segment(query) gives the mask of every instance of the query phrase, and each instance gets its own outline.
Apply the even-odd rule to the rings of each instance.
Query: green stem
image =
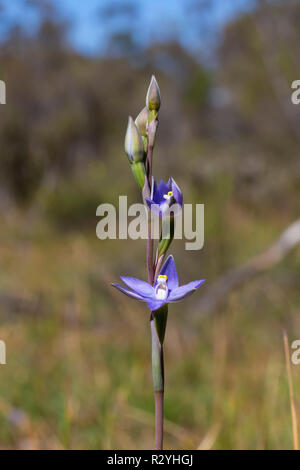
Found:
[[[153,382],[155,397],[155,450],[163,450],[163,428],[164,406],[164,366],[163,347],[163,343],[167,321],[168,309],[167,305],[165,305],[160,309],[151,313],[150,323],[152,340],[152,368]]]
[[[155,450],[163,450],[163,427],[164,405],[164,391],[157,391],[159,392],[155,392]]]
[[[152,313],[150,322],[152,341],[152,369],[153,383],[154,391],[157,392],[164,391],[164,376],[162,356],[162,344],[160,343],[153,316],[153,311]]]

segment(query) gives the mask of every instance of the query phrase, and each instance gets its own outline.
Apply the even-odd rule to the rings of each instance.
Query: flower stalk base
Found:
[[[163,347],[168,311],[167,305],[165,305],[156,311],[151,313],[150,323],[152,342],[152,366],[153,384],[155,396],[155,450],[163,450],[163,431],[164,399],[164,368]]]

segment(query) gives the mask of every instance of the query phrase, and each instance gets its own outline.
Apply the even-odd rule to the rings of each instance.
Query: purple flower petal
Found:
[[[155,295],[154,289],[150,284],[146,282],[133,277],[121,276],[122,281],[134,291],[139,295],[142,297],[151,297]]]
[[[145,303],[145,299],[141,296],[135,292],[133,292],[126,288],[118,284],[114,283],[112,283],[112,286],[115,287],[126,295],[133,298],[137,300],[144,301]]]
[[[154,204],[155,204],[153,200],[151,198],[147,197],[145,197],[145,200],[149,208],[150,209],[151,209],[151,205]]]
[[[152,200],[153,200],[155,204],[160,204],[162,197],[162,196],[158,188],[156,183],[154,179],[153,181],[152,192],[151,191]]]
[[[170,302],[175,302],[180,300],[190,295],[204,283],[204,280],[199,280],[197,281],[193,281],[189,283],[176,288],[176,289],[172,290],[172,291],[168,297],[167,301]]]
[[[162,179],[159,184],[157,189],[157,193],[158,193],[160,197],[160,201],[164,199],[163,196],[169,192],[169,189],[167,183],[166,185]]]
[[[178,277],[175,263],[174,259],[172,255],[170,255],[166,260],[163,265],[159,273],[163,275],[167,275],[168,279],[168,286],[169,290],[172,290],[178,287],[179,283],[178,281]]]
[[[166,302],[167,304],[167,300],[160,300],[152,299],[148,299],[147,302],[147,304],[150,310],[153,311],[154,311],[158,309],[164,305]]]
[[[161,215],[161,209],[159,204],[153,200],[147,197],[145,197],[145,200],[148,206],[151,211],[152,212],[156,213],[160,215]]]
[[[171,185],[171,189],[173,193],[175,199],[178,205],[179,204],[182,208],[183,200],[183,196],[181,191],[173,178],[170,178]]]

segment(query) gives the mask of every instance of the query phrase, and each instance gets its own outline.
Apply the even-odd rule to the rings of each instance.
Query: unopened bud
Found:
[[[134,162],[144,162],[144,144],[140,133],[135,123],[131,117],[129,117],[127,129],[125,139],[125,151],[131,164]]]
[[[158,84],[153,74],[147,93],[146,100],[146,106],[149,111],[154,111],[158,112],[161,104],[161,100],[160,91]]]
[[[145,106],[137,117],[135,121],[135,123],[142,137],[144,147],[145,159],[146,157],[148,146],[147,130],[148,118],[148,114],[149,114],[148,110]]]
[[[139,131],[142,136],[147,136],[147,131],[148,115],[148,111],[147,107],[144,107],[135,120],[135,123]]]
[[[143,162],[133,162],[131,165],[131,167],[132,171],[137,183],[141,190],[143,190],[145,185],[146,173],[145,166]]]
[[[175,223],[173,215],[172,217],[165,219],[163,219],[162,224],[162,232],[161,237],[158,244],[157,253],[157,258],[158,258],[166,253],[174,238]]]

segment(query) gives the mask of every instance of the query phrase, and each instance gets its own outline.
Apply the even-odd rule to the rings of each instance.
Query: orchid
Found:
[[[152,198],[145,197],[145,200],[149,208],[153,212],[157,213],[161,216],[169,215],[172,209],[175,216],[180,212],[183,202],[183,197],[182,193],[180,189],[173,178],[171,177],[166,185],[162,179],[157,187],[155,180],[153,183],[153,194]]]
[[[151,311],[156,311],[164,305],[173,302],[177,302],[190,295],[194,292],[203,284],[204,280],[198,280],[190,282],[187,284],[179,286],[177,271],[174,259],[172,255],[170,255],[163,265],[157,277],[153,286],[146,282],[132,277],[122,276],[121,279],[130,289],[114,283],[115,284],[111,284],[125,294],[133,298],[147,303],[148,306]]]
[[[166,183],[161,180],[158,187],[152,175],[152,164],[153,152],[158,125],[158,115],[161,104],[161,98],[159,86],[154,76],[152,76],[146,98],[146,104],[135,120],[130,117],[128,123],[125,140],[125,149],[133,174],[140,189],[143,200],[148,208],[147,266],[148,282],[132,277],[125,276],[121,277],[125,286],[115,283],[111,284],[127,296],[146,303],[150,311],[150,323],[152,343],[152,372],[155,403],[155,449],[159,450],[163,449],[163,417],[164,389],[164,365],[163,346],[168,314],[168,305],[181,300],[193,293],[203,284],[204,280],[198,280],[179,286],[176,266],[172,254],[165,260],[166,254],[174,238],[175,230],[176,215],[182,210],[183,198],[181,190],[172,177]],[[151,228],[152,222],[152,213],[158,214],[161,218],[161,231],[155,254]]]

